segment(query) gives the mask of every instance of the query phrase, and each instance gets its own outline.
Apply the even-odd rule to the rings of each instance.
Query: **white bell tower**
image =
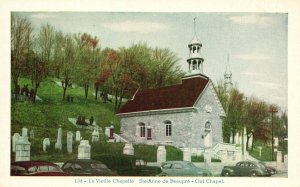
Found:
[[[194,19],[194,36],[188,46],[189,50],[189,57],[187,60],[187,62],[189,66],[189,75],[196,74],[203,74],[203,65],[204,59],[202,58],[201,51],[202,44],[196,35],[196,16]]]

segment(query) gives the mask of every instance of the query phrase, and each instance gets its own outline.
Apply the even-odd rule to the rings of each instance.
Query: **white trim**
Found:
[[[183,108],[178,108],[162,109],[153,110],[143,111],[131,112],[125,113],[121,113],[115,114],[120,117],[127,116],[146,115],[150,113],[156,114],[161,113],[168,113],[172,111],[176,112],[180,112],[185,110],[186,111],[196,111],[199,109],[196,107],[187,107]]]

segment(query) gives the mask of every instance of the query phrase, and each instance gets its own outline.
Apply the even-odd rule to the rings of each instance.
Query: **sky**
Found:
[[[282,111],[287,111],[288,81],[288,48],[288,15],[284,13],[226,13],[172,12],[165,13],[137,12],[17,12],[18,15],[27,17],[37,30],[44,24],[51,24],[56,30],[60,30],[66,33],[88,33],[100,39],[101,48],[109,47],[110,48],[128,47],[139,42],[146,42],[150,47],[168,48],[175,53],[180,60],[178,64],[185,73],[188,69],[187,59],[189,54],[188,45],[194,35],[194,18],[196,17],[195,26],[196,34],[202,43],[202,47],[201,52],[204,59],[204,74],[212,79],[215,86],[219,80],[224,80],[224,73],[228,62],[232,73],[232,80],[239,90],[245,94],[247,98],[254,96],[269,103],[278,105]],[[226,57],[229,55],[229,63]]]

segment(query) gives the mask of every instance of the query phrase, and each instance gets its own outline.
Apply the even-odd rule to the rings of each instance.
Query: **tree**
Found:
[[[42,26],[38,35],[37,42],[37,52],[40,57],[41,61],[42,61],[47,64],[51,63],[50,62],[50,58],[53,52],[53,48],[55,40],[55,32],[53,27],[48,24]]]
[[[18,80],[19,78],[26,68],[29,55],[30,52],[32,47],[33,33],[32,35],[33,29],[30,22],[25,18],[20,17],[14,14],[12,14],[11,21],[11,75],[14,87],[17,88],[18,86]]]
[[[55,32],[53,48],[53,60],[51,61],[50,68],[53,72],[52,73],[56,78],[60,78],[61,69],[63,62],[63,55],[64,57],[63,50],[65,38],[64,40],[64,35],[60,30],[59,32]]]
[[[268,130],[263,126],[265,122],[265,121],[269,114],[268,111],[268,106],[264,101],[260,101],[257,99],[253,97],[251,97],[246,103],[244,111],[244,122],[245,126],[247,129],[247,138],[246,147],[248,151],[248,144],[251,136],[255,137],[253,139],[252,148],[253,150],[254,141],[261,136],[259,136],[262,132],[267,132]]]
[[[75,61],[75,46],[74,41],[72,35],[68,34],[62,38],[63,40],[63,44],[64,44],[61,50],[62,50],[62,62],[61,66],[62,80],[63,96],[63,100],[65,100],[67,89],[71,83],[71,79],[74,78],[75,66],[76,62]]]
[[[31,56],[28,58],[30,73],[30,74],[32,81],[33,91],[31,91],[32,93],[33,98],[33,102],[34,104],[36,100],[36,96],[38,92],[38,89],[41,83],[46,76],[47,72],[47,66],[45,62],[40,59],[39,55],[38,55],[33,52],[29,55]]]
[[[84,87],[85,99],[87,99],[89,88],[90,86],[94,84],[100,69],[100,50],[97,46],[99,42],[100,41],[96,38],[98,37],[93,37],[90,35],[86,33],[85,33],[81,35],[75,35],[76,45],[76,73],[77,71],[75,78],[76,82]]]

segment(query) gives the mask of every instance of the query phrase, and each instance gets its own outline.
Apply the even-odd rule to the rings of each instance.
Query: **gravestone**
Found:
[[[105,127],[105,135],[108,137],[110,137],[110,127]]]
[[[251,149],[253,142],[253,134],[250,135],[252,136],[250,136],[248,145]]]
[[[234,140],[233,133],[231,131],[230,136],[230,142],[228,143],[233,144],[233,138]]]
[[[92,142],[99,142],[99,134],[98,127],[95,127],[93,132],[92,135]]]
[[[20,135],[19,133],[14,133],[12,140],[12,149],[14,153],[15,151],[16,145],[16,141],[19,139]]]
[[[34,137],[34,130],[32,130],[34,129],[30,130],[30,139],[33,139]]]
[[[91,146],[89,145],[89,141],[87,140],[82,140],[81,139],[80,144],[78,147],[78,159],[90,159],[91,155],[90,153],[91,151]]]
[[[123,154],[128,155],[134,155],[134,148],[132,144],[126,143],[123,149]]]
[[[183,151],[183,160],[186,161],[191,161],[191,150],[188,148],[184,148]]]
[[[18,138],[16,142],[16,146],[15,151],[16,152],[15,157],[15,161],[29,161],[30,159],[30,147],[31,143],[28,141],[28,137],[24,137],[22,136]]]
[[[72,153],[72,149],[73,139],[73,134],[70,130],[68,133],[67,131],[67,151],[68,153]]]
[[[277,156],[276,160],[277,164],[277,168],[278,170],[282,170],[283,163],[282,162],[282,152],[281,151],[277,151]]]
[[[47,148],[50,147],[50,139],[49,138],[45,138],[43,141],[43,151],[46,152],[47,152]]]
[[[28,137],[28,129],[26,128],[22,128],[22,137]]]
[[[243,156],[244,158],[242,159],[246,160],[248,156],[248,153],[246,149],[247,139],[247,132],[245,127],[244,126],[243,135],[243,143],[242,141],[243,145]]]
[[[284,165],[286,171],[288,168],[288,155],[284,155]]]
[[[157,154],[157,162],[159,165],[164,162],[166,161],[166,151],[165,146],[161,145],[159,147],[158,145]]]
[[[81,139],[80,131],[76,131],[76,137],[75,139],[78,143]]]
[[[62,149],[62,128],[58,128],[57,142],[55,144],[55,149],[57,149],[61,151]]]

